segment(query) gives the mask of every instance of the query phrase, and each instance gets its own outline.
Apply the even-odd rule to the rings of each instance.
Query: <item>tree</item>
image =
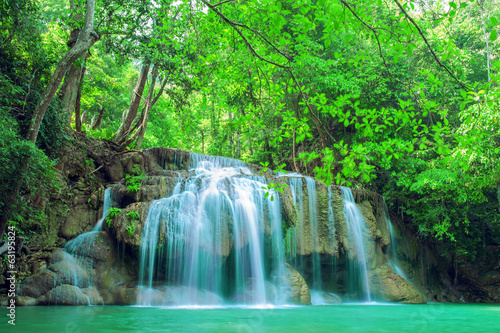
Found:
[[[82,30],[79,32],[77,41],[65,55],[59,63],[41,96],[33,114],[27,136],[28,141],[36,142],[36,140],[41,123],[47,109],[62,81],[66,72],[78,58],[82,57],[99,38],[94,29],[95,0],[87,0],[86,5],[85,20]]]

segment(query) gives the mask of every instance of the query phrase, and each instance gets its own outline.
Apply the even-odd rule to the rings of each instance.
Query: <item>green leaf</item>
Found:
[[[492,30],[490,34],[489,40],[490,39],[491,41],[495,41],[497,38],[497,32],[496,30]]]

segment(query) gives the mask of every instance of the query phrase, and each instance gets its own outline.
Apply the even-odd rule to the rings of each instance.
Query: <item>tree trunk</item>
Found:
[[[66,74],[63,85],[62,89],[62,97],[63,113],[66,117],[66,127],[70,129],[71,122],[71,118],[76,106],[76,102],[78,98],[79,87],[83,69],[82,66],[75,62],[70,67]]]
[[[152,81],[149,90],[146,103],[146,108],[144,114],[142,118],[142,122],[140,127],[136,143],[136,149],[140,149],[142,144],[146,129],[149,114],[152,108],[153,104],[153,99],[154,91],[158,74],[158,68],[155,66],[152,73]]]
[[[94,23],[95,0],[87,0],[86,5],[86,10],[84,27],[79,34],[78,40],[62,59],[57,66],[45,89],[42,93],[38,103],[33,114],[27,136],[28,140],[35,142],[38,134],[41,123],[47,109],[62,81],[66,72],[73,63],[87,52],[99,38],[93,29]]]
[[[130,134],[131,127],[133,122],[137,115],[138,108],[139,108],[149,71],[150,65],[150,61],[146,60],[143,64],[131,101],[129,108],[125,112],[124,118],[122,123],[116,133],[113,139],[115,142],[122,141],[127,138]]]
[[[91,125],[92,130],[96,130],[100,125],[102,120],[104,109],[104,107],[101,107],[98,112],[98,115],[96,120],[93,116],[92,120]]]
[[[86,67],[84,65],[81,72],[80,79],[78,80],[78,84],[77,95],[74,108],[75,112],[75,131],[77,132],[81,132],[82,130],[82,124],[84,121],[84,117],[80,115],[81,109],[81,94],[83,79],[84,76],[86,71]],[[69,119],[71,119],[71,114],[69,114]]]

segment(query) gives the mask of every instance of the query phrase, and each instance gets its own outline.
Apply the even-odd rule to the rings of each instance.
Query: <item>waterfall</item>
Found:
[[[67,284],[77,287],[74,291],[74,298],[77,299],[77,294],[88,299],[88,304],[91,305],[92,301],[97,299],[94,297],[88,297],[93,293],[92,289],[94,284],[93,277],[93,257],[96,239],[98,239],[99,235],[102,230],[102,224],[111,205],[111,186],[104,191],[103,215],[91,231],[82,234],[66,243],[63,249],[62,260],[51,266],[59,274],[59,278]],[[50,293],[50,298],[58,299],[58,295]]]
[[[384,205],[384,216],[386,223],[388,229],[390,233],[390,241],[389,250],[388,257],[389,255],[388,265],[392,268],[394,272],[402,277],[408,281],[408,279],[402,269],[400,263],[397,252],[397,246],[398,242],[396,232],[389,217],[388,209],[385,200],[383,201]]]
[[[105,189],[104,194],[103,211],[101,219],[97,223],[92,230],[98,232],[102,231],[102,225],[106,217],[107,217],[108,211],[111,206],[111,188],[113,187],[109,187]]]
[[[287,230],[287,233],[285,241],[287,252],[287,260],[294,267],[298,267],[299,264],[297,260],[297,252],[302,252],[305,247],[304,238],[300,236],[300,243],[297,243],[297,233],[302,235],[304,232],[304,228],[303,223],[304,219],[303,198],[303,181],[302,183],[303,176],[296,173],[288,174],[289,180],[289,185],[296,210],[298,223],[297,226],[293,226]]]
[[[428,301],[427,297],[417,287],[409,278],[406,274],[402,268],[397,249],[399,241],[397,236],[396,231],[390,219],[388,209],[384,198],[383,204],[384,214],[385,221],[387,226],[390,233],[390,241],[388,257],[389,257],[387,264],[391,267],[394,272],[413,285],[414,288],[420,292],[426,301]],[[423,261],[422,259],[419,264],[422,265]],[[422,266],[421,267],[421,271],[423,271]]]
[[[317,201],[316,184],[313,178],[309,177],[305,177],[308,196],[308,200],[310,232],[311,261],[312,273],[312,280],[310,286],[312,301],[313,305],[324,303],[321,292],[322,288],[321,276],[322,272],[319,251],[320,253],[318,222],[318,210]]]
[[[253,174],[244,162],[232,159],[192,154],[190,158],[190,174],[185,180],[179,179],[172,196],[154,201],[150,207],[143,231],[140,252],[140,267],[138,303],[142,305],[171,305],[180,306],[203,305],[219,305],[224,303],[260,305],[279,302],[275,290],[281,287],[272,283],[283,272],[285,263],[281,219],[281,202],[276,194],[265,197],[266,178]],[[266,252],[270,253],[271,263],[266,265],[268,259]]]
[[[367,226],[359,209],[356,205],[350,188],[342,187],[341,188],[344,204],[343,212],[346,220],[350,243],[354,242],[354,247],[356,253],[357,269],[355,267],[350,271],[351,283],[351,290],[355,292],[358,288],[357,283],[358,278],[359,280],[364,302],[371,302],[371,297],[368,276],[367,262],[365,240],[364,234],[368,234]],[[350,248],[351,251],[353,248],[350,244]]]

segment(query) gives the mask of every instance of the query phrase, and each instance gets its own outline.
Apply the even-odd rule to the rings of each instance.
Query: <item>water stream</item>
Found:
[[[140,273],[138,303],[142,305],[172,305],[181,306],[198,305],[243,304],[260,305],[279,302],[276,291],[283,286],[277,284],[276,276],[283,274],[285,258],[281,228],[281,204],[277,194],[266,196],[266,179],[253,173],[243,162],[226,158],[192,154],[190,175],[185,179],[179,179],[172,196],[152,202],[143,232],[140,253]],[[161,276],[164,282],[159,282]]]
[[[363,297],[362,299],[366,302],[371,302],[371,298],[370,287],[368,279],[368,274],[366,242],[367,227],[362,214],[356,205],[350,188],[342,187],[341,189],[344,202],[344,215],[347,223],[347,227],[349,234],[349,242],[353,242],[356,256],[356,265],[352,266],[350,271],[351,283],[351,290],[353,294],[359,289],[357,285],[359,280]]]

